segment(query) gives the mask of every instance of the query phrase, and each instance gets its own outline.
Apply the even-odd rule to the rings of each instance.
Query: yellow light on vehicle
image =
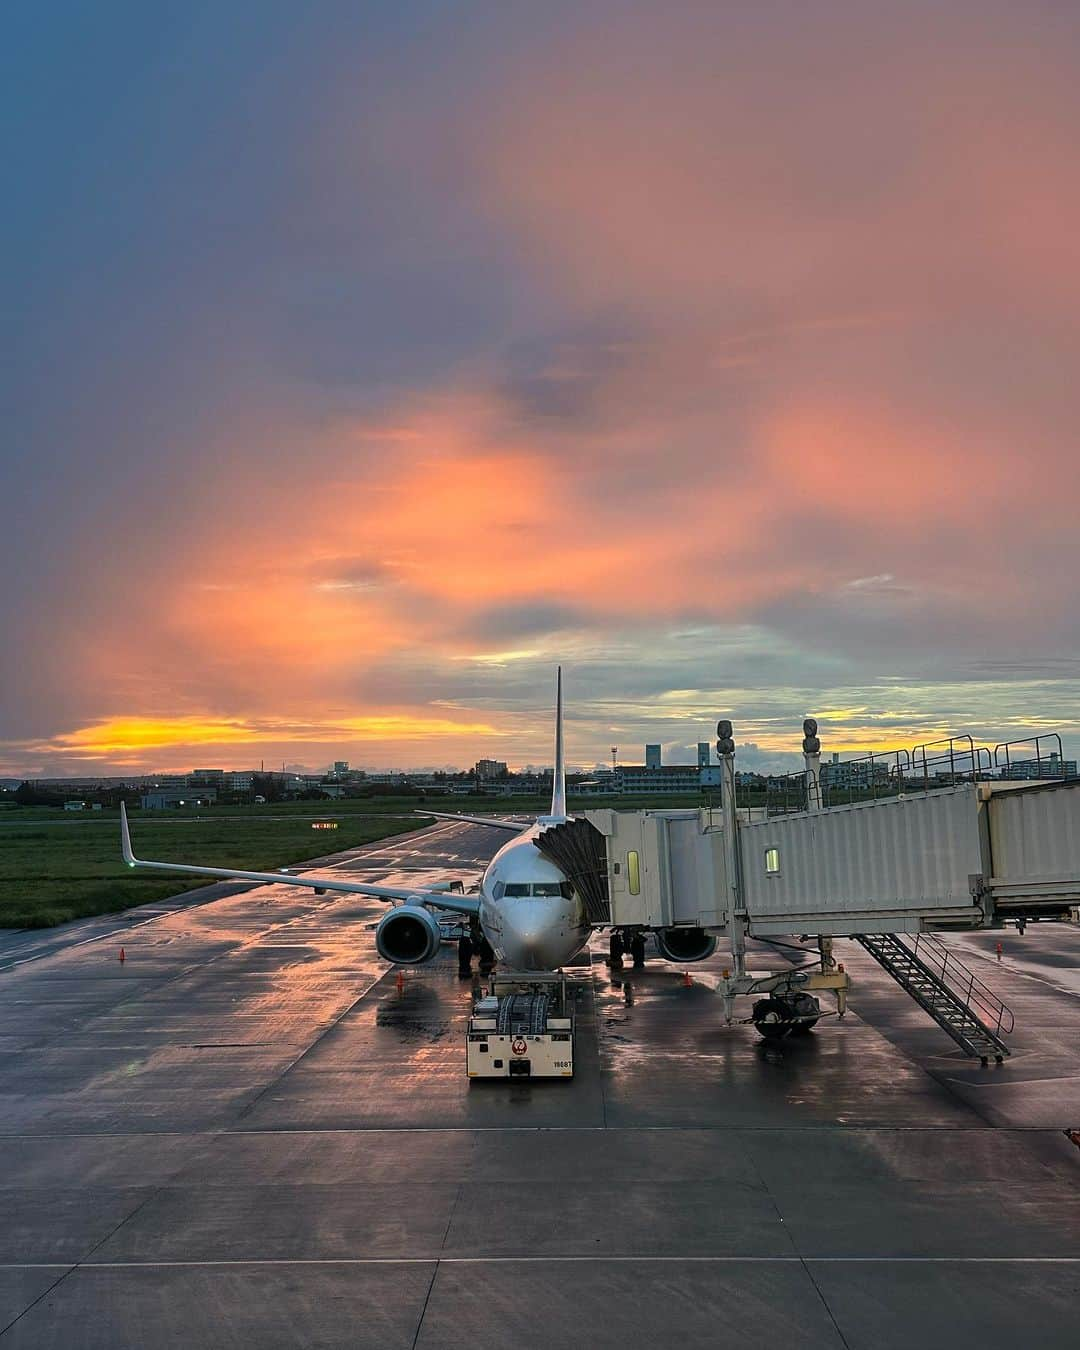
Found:
[[[639,853],[633,850],[628,853],[628,886],[630,894],[635,895],[640,894],[640,868]]]

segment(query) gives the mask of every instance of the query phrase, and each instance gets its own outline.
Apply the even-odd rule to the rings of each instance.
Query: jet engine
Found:
[[[379,957],[395,964],[420,964],[431,960],[438,954],[441,942],[441,931],[437,922],[429,910],[418,904],[406,903],[390,910],[381,920],[376,929],[375,942]]]
[[[670,962],[690,963],[707,959],[714,953],[717,943],[716,937],[695,926],[665,928],[656,932],[657,945],[661,956]]]

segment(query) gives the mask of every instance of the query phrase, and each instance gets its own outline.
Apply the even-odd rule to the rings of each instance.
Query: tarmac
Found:
[[[971,1063],[854,943],[836,944],[855,982],[848,1016],[824,1018],[812,1036],[771,1048],[748,1026],[725,1027],[713,984],[722,958],[686,968],[657,963],[611,978],[601,942],[577,971],[577,1075],[571,1082],[468,1082],[462,1042],[472,989],[458,979],[454,954],[405,974],[403,990],[372,947],[379,901],[224,885],[160,906],[38,934],[0,935],[0,1348],[376,1347],[383,1349],[723,1346],[869,1350],[1080,1344],[1080,1150],[1064,1132],[1080,1126],[1080,928],[1056,924],[948,940],[1017,1014],[1012,1059],[985,1069]],[[342,855],[334,869],[369,881],[473,879],[501,840],[480,827],[442,825]],[[757,947],[754,967],[783,964],[779,950]]]

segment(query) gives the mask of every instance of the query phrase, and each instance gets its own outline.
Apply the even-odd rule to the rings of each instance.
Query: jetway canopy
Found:
[[[737,824],[736,877],[730,876],[720,811],[592,811],[585,816],[604,841],[595,851],[598,870],[603,867],[611,925],[659,928],[683,924],[723,930],[731,909],[746,918],[751,933],[763,935],[803,931],[824,934],[916,932],[931,928],[983,926],[1007,917],[1055,917],[1080,901],[1080,784],[1037,784],[1013,789],[1003,784],[968,783],[957,787]]]

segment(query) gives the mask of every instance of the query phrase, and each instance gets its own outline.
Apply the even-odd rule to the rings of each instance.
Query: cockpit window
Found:
[[[562,895],[562,888],[560,883],[556,882],[532,883],[532,893],[534,896],[555,897]]]
[[[505,895],[508,897],[525,897],[530,895],[530,885],[526,883],[507,883],[505,889]]]
[[[504,894],[508,897],[543,897],[547,898],[562,897],[569,898],[572,893],[572,888],[569,883],[551,882],[536,882],[532,883],[506,883]]]

